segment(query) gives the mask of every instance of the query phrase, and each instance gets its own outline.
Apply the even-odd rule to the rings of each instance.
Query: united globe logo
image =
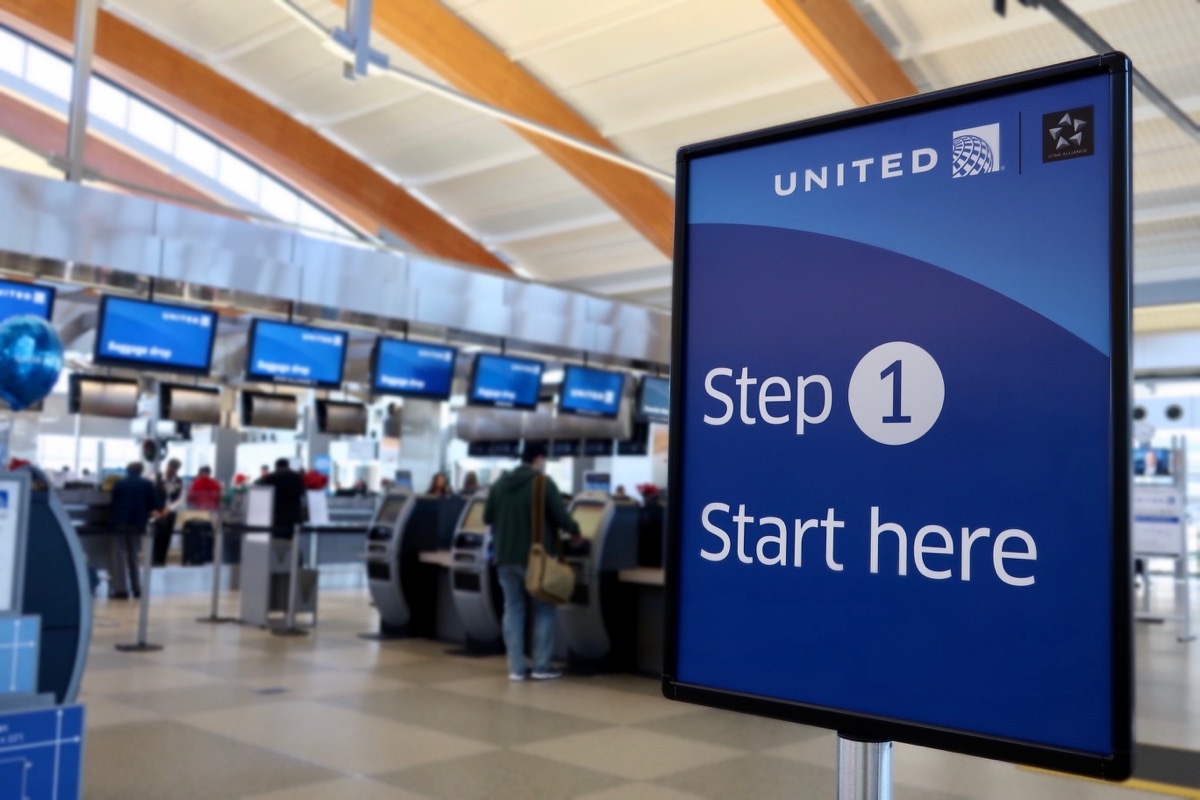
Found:
[[[954,131],[953,136],[951,165],[953,178],[961,178],[1000,171],[1000,123],[988,125]]]

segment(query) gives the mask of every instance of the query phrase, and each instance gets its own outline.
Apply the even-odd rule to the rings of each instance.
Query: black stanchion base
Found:
[[[164,650],[162,645],[143,642],[135,643],[115,644],[115,649],[122,652],[154,652]]]
[[[283,627],[271,627],[270,631],[273,635],[289,637],[308,636],[310,631],[304,629],[292,627],[293,628]]]
[[[196,618],[195,622],[202,623],[220,624],[229,623],[240,623],[240,619],[232,617],[207,616]]]

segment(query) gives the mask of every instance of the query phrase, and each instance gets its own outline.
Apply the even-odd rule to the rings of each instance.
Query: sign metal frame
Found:
[[[685,437],[680,431],[670,439],[668,526],[665,566],[665,633],[662,690],[666,698],[832,729],[845,737],[865,741],[894,741],[1112,780],[1124,780],[1132,772],[1133,620],[1130,554],[1131,484],[1130,310],[1131,288],[1131,63],[1123,53],[1110,53],[960,87],[684,147],[678,151],[677,168],[670,405],[670,418],[683,422],[689,410],[687,360],[688,307],[689,165],[693,159],[889,120],[1086,78],[1110,77],[1111,124],[1109,282],[1111,349],[1110,396],[1102,400],[1108,404],[1111,432],[1109,509],[1112,522],[1111,582],[1113,589],[1111,624],[1112,697],[1096,699],[1109,704],[1114,744],[1113,753],[1099,754],[970,731],[686,683],[675,679],[678,674],[683,510],[682,488],[687,479]]]

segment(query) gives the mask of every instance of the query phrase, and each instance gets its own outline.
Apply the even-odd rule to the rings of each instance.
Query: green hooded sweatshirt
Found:
[[[495,560],[497,565],[527,565],[532,542],[532,512],[534,479],[539,473],[530,466],[522,465],[500,478],[490,490],[485,508],[484,521],[492,527],[495,547]],[[545,487],[545,508],[544,545],[549,553],[555,554],[558,550],[558,531],[563,529],[579,536],[579,526],[568,513],[559,491],[553,480],[547,477]]]

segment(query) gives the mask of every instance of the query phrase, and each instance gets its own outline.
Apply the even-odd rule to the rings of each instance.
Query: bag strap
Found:
[[[545,476],[540,474],[535,477],[533,495],[532,544],[542,546],[545,515]]]

